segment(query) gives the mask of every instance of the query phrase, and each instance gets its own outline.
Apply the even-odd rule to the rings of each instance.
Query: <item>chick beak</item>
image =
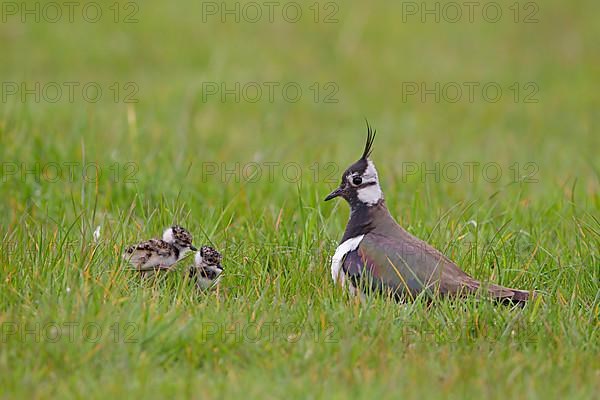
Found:
[[[324,200],[324,201],[328,201],[341,195],[342,195],[344,189],[343,187],[339,187],[336,189],[327,196]]]
[[[192,244],[190,247],[190,250],[195,251],[199,250],[194,246]]]

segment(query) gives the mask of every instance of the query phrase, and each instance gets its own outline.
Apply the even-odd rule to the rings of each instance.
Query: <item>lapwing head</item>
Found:
[[[213,248],[209,246],[202,246],[196,254],[194,259],[196,266],[201,267],[214,267],[220,270],[223,269],[221,265],[222,255],[218,251]]]
[[[197,287],[203,290],[208,289],[219,283],[223,269],[221,264],[222,256],[218,251],[209,246],[202,246],[199,251],[196,252],[194,260],[194,268],[189,268],[189,277],[195,279]]]
[[[379,184],[377,172],[373,163],[369,158],[376,133],[367,122],[367,137],[365,147],[361,158],[344,171],[342,177],[340,186],[328,195],[324,200],[327,201],[337,197],[342,197],[349,203],[352,208],[363,206],[373,206],[383,199],[383,194]]]
[[[174,225],[164,231],[163,236],[164,241],[173,245],[180,251],[186,251],[190,250],[195,251],[198,249],[192,245],[192,236],[190,232],[184,228],[178,225]]]

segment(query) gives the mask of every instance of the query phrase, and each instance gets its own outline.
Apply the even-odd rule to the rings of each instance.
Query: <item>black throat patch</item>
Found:
[[[351,238],[371,232],[374,228],[373,221],[374,223],[374,214],[382,209],[385,209],[385,204],[383,198],[375,206],[369,206],[363,203],[358,204],[352,208],[351,214],[342,239],[340,243],[342,243]]]

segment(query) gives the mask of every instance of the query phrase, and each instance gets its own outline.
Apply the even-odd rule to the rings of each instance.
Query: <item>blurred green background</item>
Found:
[[[0,365],[7,396],[100,396],[103,391],[136,395],[180,394],[194,397],[227,395],[320,397],[473,396],[590,396],[599,389],[598,325],[600,141],[600,30],[598,1],[477,1],[471,10],[462,2],[345,1],[341,2],[170,2],[150,0],[142,2],[74,2],[73,14],[63,2],[2,2],[0,41],[2,92],[0,106],[0,232],[2,236],[0,312],[2,323],[34,324],[40,321],[95,321],[105,328],[118,321],[134,321],[141,336],[138,343],[46,343],[3,338]],[[342,171],[360,156],[364,142],[366,117],[378,131],[373,155],[390,210],[407,229],[446,252],[476,277],[542,291],[549,302],[515,315],[506,309],[446,306],[432,311],[422,304],[406,309],[382,301],[362,307],[345,298],[330,282],[328,264],[349,214],[346,205],[320,201],[337,183]],[[182,276],[147,285],[122,270],[122,246],[157,234],[173,221],[189,226],[199,242],[211,242],[224,251],[228,272],[221,291],[198,301]],[[286,342],[234,343],[201,336],[202,320],[227,324],[267,319],[336,326],[335,344]],[[403,343],[398,335],[409,320],[417,331],[437,331],[436,342]],[[518,321],[533,330],[534,343],[512,339],[506,324]],[[475,336],[459,344],[448,338],[466,325]],[[491,162],[502,175],[493,180],[482,169]],[[495,333],[499,342],[490,345],[479,329]],[[103,92],[97,101],[85,100],[95,86]],[[468,178],[469,163],[476,163],[474,179]],[[249,179],[248,165],[263,175]],[[463,90],[461,100],[454,101],[456,88]],[[293,102],[294,89],[299,87],[303,93]],[[92,239],[100,225],[100,240]]]
[[[201,190],[192,170],[186,177],[174,177],[205,162],[294,161],[304,164],[337,162],[342,169],[356,158],[362,144],[365,116],[380,132],[376,158],[385,179],[402,172],[402,163],[498,162],[507,181],[512,163],[535,162],[542,185],[530,185],[533,192],[545,192],[543,184],[562,184],[577,177],[585,194],[598,192],[598,136],[594,131],[598,123],[598,26],[594,22],[596,2],[565,6],[558,2],[518,3],[519,15],[511,2],[496,2],[503,14],[498,22],[492,23],[495,8],[485,8],[486,1],[473,8],[472,19],[463,5],[459,21],[451,24],[455,12],[444,3],[397,2],[275,3],[272,18],[265,3],[186,2],[173,4],[148,1],[135,6],[123,1],[117,16],[113,2],[95,3],[102,13],[99,23],[86,22],[97,8],[74,7],[72,24],[63,5],[61,23],[48,23],[53,13],[41,3],[38,14],[28,15],[20,2],[16,15],[4,13],[1,27],[3,60],[0,69],[3,82],[33,85],[38,82],[50,92],[37,103],[29,96],[4,94],[2,109],[3,160],[32,161],[80,160],[83,142],[87,159],[105,165],[134,161],[141,167],[136,175],[146,194],[157,180],[169,179],[174,194],[183,186]],[[463,99],[455,103],[430,96],[407,95],[405,85],[418,84],[430,89],[451,83],[463,87]],[[239,101],[202,92],[206,85],[225,85],[230,88],[256,82],[265,90],[257,102],[251,104],[252,87],[246,96],[238,89]],[[95,104],[83,100],[83,86],[92,81],[102,88],[102,99]],[[497,84],[503,92],[496,104],[485,100],[481,89],[487,83]],[[298,102],[285,101],[282,86],[294,82],[304,91]],[[50,103],[52,81],[64,88],[60,103]],[[73,104],[68,101],[65,82],[77,82]],[[468,101],[465,81],[478,84],[473,102]],[[277,83],[273,103],[269,100],[264,82]],[[472,186],[465,178],[452,186],[460,192]],[[297,8],[303,12],[297,23],[286,22]],[[252,24],[254,4],[258,4],[263,16]],[[528,95],[538,103],[527,103]],[[126,105],[128,98],[139,102]],[[315,102],[316,83],[320,89]],[[515,82],[519,91],[515,102]]]

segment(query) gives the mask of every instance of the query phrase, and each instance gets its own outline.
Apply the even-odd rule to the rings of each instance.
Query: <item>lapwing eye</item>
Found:
[[[357,176],[352,179],[352,183],[354,186],[358,186],[358,185],[362,184],[362,178],[358,176]]]

